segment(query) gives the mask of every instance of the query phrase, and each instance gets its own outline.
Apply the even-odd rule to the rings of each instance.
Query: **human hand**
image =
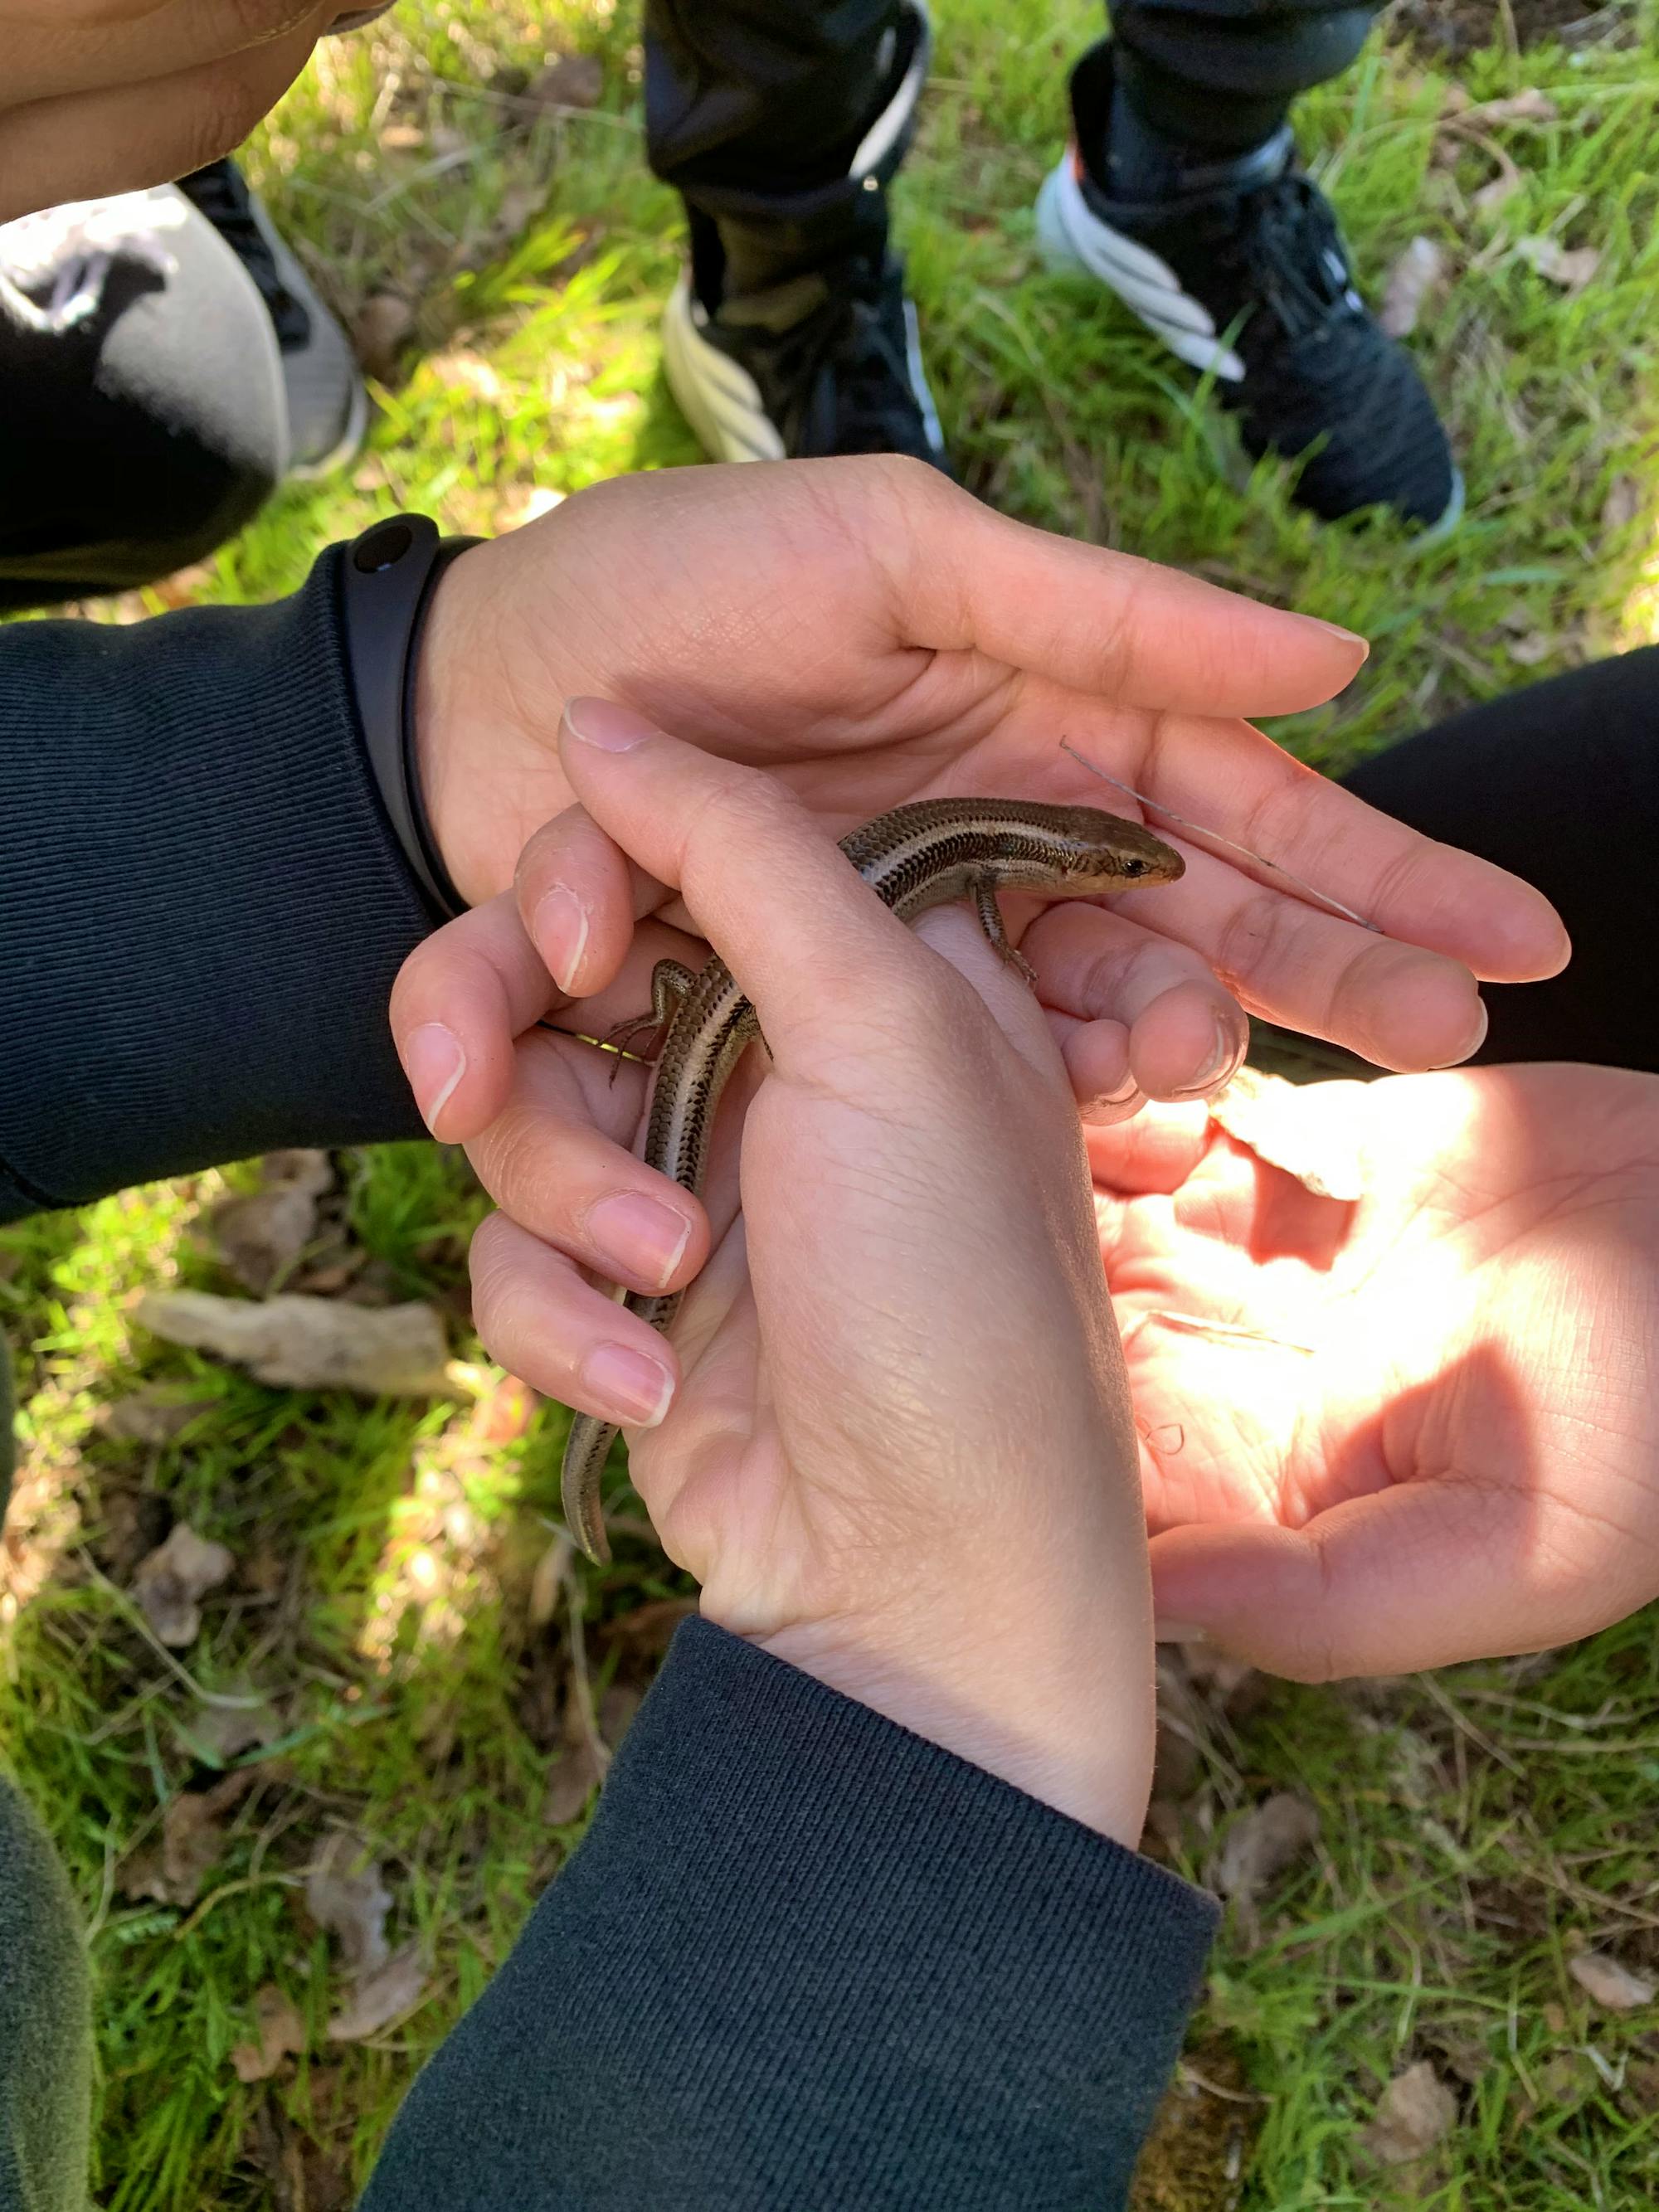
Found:
[[[349,11],[337,0],[0,0],[5,68],[0,75],[0,222],[67,202],[145,187],[183,176],[239,144],[302,69],[317,39]]]
[[[1152,1772],[1151,1633],[1133,1427],[1094,1237],[1078,1119],[1044,1014],[960,908],[926,916],[914,936],[880,905],[781,783],[620,717],[563,737],[562,758],[588,816],[685,902],[754,1000],[772,1058],[743,1120],[740,1171],[731,1117],[709,1188],[715,1246],[673,1327],[680,1381],[661,1424],[632,1437],[631,1473],[669,1552],[702,1582],[705,1615],[1130,1845],[1139,1835]],[[591,1327],[658,1352],[660,1340],[579,1277],[568,1257],[498,1213],[474,1241],[475,1316],[486,1344],[527,1380],[562,1387],[548,1350]],[[538,1149],[528,1102],[519,1158]]]
[[[496,981],[489,922],[435,939],[406,970],[395,1022],[416,1092],[438,1134],[459,1141],[486,1126],[507,1100],[513,1036],[543,1013],[600,995],[573,1026],[601,1027],[641,1009],[656,957],[698,957],[659,926],[685,917],[576,817],[553,826],[518,865],[526,839],[569,804],[553,737],[566,699],[592,693],[726,756],[772,769],[836,836],[906,799],[969,792],[1100,805],[1108,794],[1060,739],[1154,800],[1255,848],[1365,913],[1382,935],[1354,926],[1180,839],[1188,870],[1180,885],[1048,917],[1025,942],[1050,1006],[1088,1025],[1134,970],[1146,1000],[1209,969],[1250,1009],[1399,1067],[1450,1062],[1474,1049],[1484,1026],[1472,975],[1514,981],[1556,971],[1567,954],[1559,921],[1539,896],[1490,865],[1425,841],[1316,775],[1233,717],[1311,706],[1346,684],[1364,651],[1346,631],[1249,603],[1173,571],[1037,532],[1000,517],[921,465],[875,458],[654,473],[592,487],[528,528],[461,556],[437,591],[424,641],[416,708],[422,791],[447,867],[465,897],[480,903],[516,880],[520,913],[560,988]],[[1187,998],[1144,1068],[1116,1054],[1119,1103],[1132,1074],[1158,1096],[1224,1081],[1244,1048],[1243,1019],[1214,989]],[[636,916],[656,915],[624,968]]]
[[[1303,1680],[1405,1671],[1559,1644],[1620,1619],[1659,1593],[1659,1079],[1611,1068],[1543,1065],[1303,1087],[1274,1102],[1275,1148],[1353,1144],[1365,1191],[1354,1205],[1316,1196],[1221,1133],[1200,1108],[1155,1109],[1132,1125],[1089,1133],[1103,1255],[1123,1337],[1139,1428],[1160,1632],[1199,1632],[1268,1669]]]

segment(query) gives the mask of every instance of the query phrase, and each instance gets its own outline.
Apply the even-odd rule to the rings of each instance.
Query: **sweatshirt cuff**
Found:
[[[725,1632],[695,1621],[683,1628],[615,1763],[587,1839],[544,1899],[498,1978],[422,2077],[402,2113],[364,2209],[471,2203],[461,2177],[488,2140],[501,2200],[522,2208],[685,2205],[1003,2212],[1014,2203],[1087,2212],[1120,2203],[1182,2038],[1218,1915],[1212,1901],[1135,1854]]]
[[[386,1006],[398,966],[434,925],[381,808],[361,742],[343,648],[337,547],[326,551],[298,594],[267,607],[193,610],[125,627],[59,620],[9,626],[0,637],[0,880],[6,884],[7,927],[0,954],[4,1079],[0,1085],[0,1220],[38,1208],[76,1205],[125,1185],[292,1145],[338,1146],[425,1133],[392,1047]]]

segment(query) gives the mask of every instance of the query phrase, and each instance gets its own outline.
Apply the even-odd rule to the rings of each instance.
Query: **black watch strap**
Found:
[[[434,524],[424,516],[402,516],[379,522],[343,549],[340,586],[346,650],[365,750],[390,824],[428,902],[447,920],[467,910],[443,863],[422,797],[415,744],[415,696],[420,638],[437,584],[451,561],[482,541],[473,538],[441,538]]]

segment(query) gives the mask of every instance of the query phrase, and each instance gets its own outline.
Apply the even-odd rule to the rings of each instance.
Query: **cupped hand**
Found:
[[[1559,1644],[1620,1619],[1659,1594],[1659,1079],[1614,1069],[1543,1065],[1303,1087],[1271,1104],[1273,1149],[1291,1160],[1352,1148],[1364,1189],[1356,1203],[1316,1196],[1211,1126],[1204,1108],[1157,1109],[1126,1127],[1090,1133],[1102,1249],[1125,1345],[1139,1432],[1161,1633],[1203,1634],[1273,1671],[1304,1679],[1409,1670]]]
[[[478,904],[514,885],[520,914],[559,988],[507,994],[492,978],[484,939],[446,935],[410,963],[396,1018],[415,1091],[439,1135],[461,1140],[484,1127],[506,1103],[512,1030],[586,999],[582,1026],[639,1012],[683,910],[639,869],[629,874],[580,816],[520,850],[571,799],[554,740],[565,701],[583,694],[611,700],[721,756],[771,769],[836,836],[904,800],[951,793],[1001,794],[1131,807],[1060,747],[1062,739],[1121,782],[1263,855],[1368,917],[1365,930],[1169,831],[1188,862],[1182,883],[1036,925],[1025,945],[1051,1008],[1088,1026],[1135,969],[1179,946],[1250,1009],[1398,1067],[1449,1063],[1474,1049],[1484,1027],[1474,977],[1516,981],[1555,972],[1567,955],[1559,921],[1540,896],[1497,868],[1417,836],[1301,766],[1237,716],[1292,711],[1328,698],[1359,665],[1362,641],[1320,621],[1261,606],[1156,565],[1054,538],[1000,517],[922,465],[878,458],[668,471],[617,480],[578,494],[546,518],[456,561],[435,596],[419,674],[417,728],[422,787],[446,863],[464,896]],[[1154,1072],[1166,1079],[1178,1060],[1191,1090],[1222,1080],[1244,1043],[1240,1016],[1194,1006]],[[1074,1080],[1109,1082],[1109,1054],[1085,1054]],[[1119,1091],[1136,1072],[1118,1054]]]
[[[1060,1055],[1041,1010],[958,909],[927,917],[924,943],[889,915],[780,782],[654,732],[633,716],[564,739],[563,759],[590,817],[686,903],[755,1001],[771,1057],[741,1116],[727,1115],[710,1194],[714,1247],[673,1328],[678,1385],[656,1425],[631,1436],[631,1472],[670,1553],[701,1579],[704,1613],[1036,1795],[1131,1844],[1138,1834],[1150,1777],[1150,1621],[1133,1426],[1094,1236],[1085,1162]],[[624,1348],[662,1349],[659,1338],[579,1277],[570,1258],[498,1214],[474,1244],[475,1310],[483,1340],[519,1373],[545,1382],[545,1348],[590,1318]]]
[[[71,201],[142,188],[182,176],[238,145],[302,70],[315,42],[345,11],[340,0],[0,0],[6,66],[0,75],[0,222]]]

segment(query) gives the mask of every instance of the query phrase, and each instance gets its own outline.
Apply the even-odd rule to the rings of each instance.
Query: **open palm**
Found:
[[[1156,1109],[1138,1122],[1091,1135],[1103,1253],[1122,1332],[1139,1428],[1160,1620],[1204,1632],[1279,1671],[1305,1677],[1412,1669],[1559,1643],[1621,1617],[1659,1591],[1659,1079],[1619,1071],[1542,1066],[1309,1086],[1277,1102],[1274,1148],[1352,1146],[1364,1192],[1353,1204],[1318,1196],[1207,1124],[1204,1110]]]

